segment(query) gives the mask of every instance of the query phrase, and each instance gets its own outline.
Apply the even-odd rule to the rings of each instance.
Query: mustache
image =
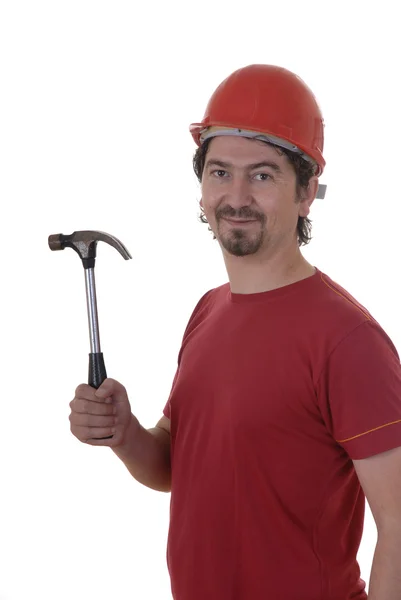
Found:
[[[265,215],[256,212],[246,206],[242,207],[237,211],[230,206],[226,206],[217,210],[215,214],[216,219],[225,218],[250,219],[255,219],[264,222],[266,218],[265,219]]]

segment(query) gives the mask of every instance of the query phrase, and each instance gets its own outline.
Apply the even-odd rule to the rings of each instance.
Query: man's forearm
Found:
[[[120,458],[134,478],[144,485],[157,491],[170,492],[171,486],[170,436],[168,432],[160,428],[155,428],[148,430],[142,427],[136,417],[132,416],[130,427],[127,433],[125,442],[120,446],[112,448],[115,454]]]
[[[378,539],[373,560],[369,586],[368,600],[401,600],[401,522],[398,526],[384,533],[379,532]]]

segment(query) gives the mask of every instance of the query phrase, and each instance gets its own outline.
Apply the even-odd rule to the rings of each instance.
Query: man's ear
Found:
[[[303,217],[307,217],[310,212],[310,208],[317,195],[319,184],[317,176],[313,176],[309,181],[307,188],[301,188],[301,195],[299,199],[299,216]]]
[[[199,204],[202,209],[204,209],[203,202],[203,198],[201,198]]]

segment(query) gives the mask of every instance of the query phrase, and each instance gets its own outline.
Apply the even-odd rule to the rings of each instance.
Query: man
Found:
[[[324,169],[322,115],[313,94],[302,80],[283,68],[255,64],[231,74],[214,92],[202,122],[191,126],[191,132],[198,146],[193,165],[202,187],[202,220],[208,223],[221,248],[230,282],[206,293],[197,304],[185,331],[171,394],[157,427],[146,431],[132,414],[125,389],[110,378],[96,391],[86,385],[79,386],[71,406],[71,430],[81,442],[111,447],[137,480],[155,490],[171,492],[171,516],[167,558],[175,600],[365,600],[367,596],[356,558],[363,530],[365,496],[369,502],[379,531],[368,600],[393,600],[401,598],[399,562],[401,543],[401,367],[395,346],[368,311],[335,282],[304,259],[299,248],[310,240],[309,208],[320,191],[318,180]],[[112,440],[95,439],[113,435]]]

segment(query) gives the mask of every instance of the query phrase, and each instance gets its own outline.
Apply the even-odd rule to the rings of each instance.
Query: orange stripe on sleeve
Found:
[[[401,419],[396,421],[388,423],[373,429],[369,430],[365,432],[349,438],[342,440],[335,440],[339,443],[342,443],[347,442],[372,432],[394,424],[401,423]]]

